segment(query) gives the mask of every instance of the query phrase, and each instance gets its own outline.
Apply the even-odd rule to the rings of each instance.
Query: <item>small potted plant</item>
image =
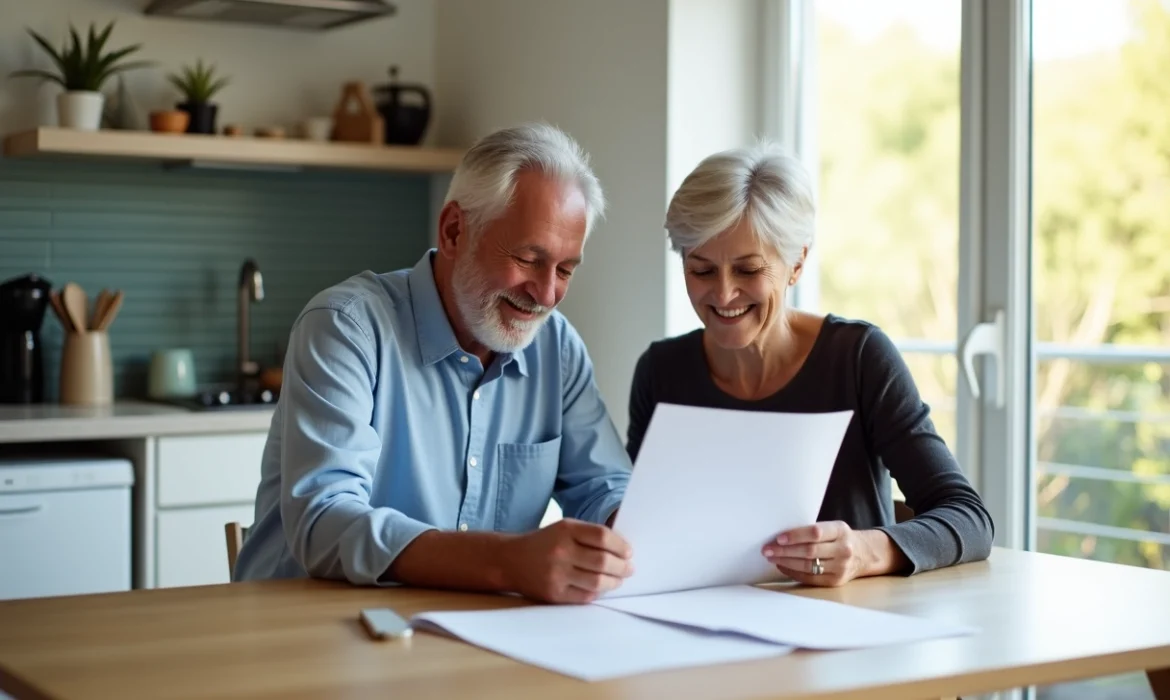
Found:
[[[169,81],[184,95],[185,100],[177,104],[177,108],[190,114],[187,133],[212,134],[216,133],[217,105],[210,100],[229,83],[229,79],[223,76],[217,77],[215,65],[205,64],[200,58],[194,66],[185,66],[179,74],[172,74],[168,76]]]
[[[104,102],[103,86],[108,79],[121,72],[150,65],[150,61],[123,62],[128,56],[141,48],[141,43],[106,52],[105,46],[115,25],[112,20],[99,33],[91,23],[86,41],[82,42],[77,30],[70,26],[70,41],[65,43],[59,51],[52,46],[46,38],[31,29],[29,33],[53,60],[57,71],[32,69],[13,72],[10,77],[34,77],[60,84],[65,90],[58,98],[58,123],[63,127],[84,130],[96,130],[100,127]]]

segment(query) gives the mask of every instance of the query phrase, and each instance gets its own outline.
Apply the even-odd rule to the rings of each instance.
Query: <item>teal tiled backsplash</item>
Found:
[[[240,266],[247,257],[255,259],[263,275],[265,299],[251,306],[251,355],[264,366],[277,362],[296,314],[316,292],[362,270],[384,271],[412,265],[429,244],[429,177],[422,175],[305,172],[285,173],[163,168],[134,164],[14,161],[0,159],[0,281],[28,273],[43,275],[59,290],[68,281],[78,282],[93,300],[102,288],[125,290],[124,304],[109,332],[115,364],[115,392],[120,398],[145,395],[147,368],[154,349],[185,346],[193,351],[200,386],[230,381],[236,361],[237,287]],[[62,328],[50,309],[43,325],[47,399],[56,400]]]

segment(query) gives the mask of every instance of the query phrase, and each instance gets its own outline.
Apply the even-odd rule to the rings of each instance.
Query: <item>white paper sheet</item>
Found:
[[[811,414],[793,414],[690,407],[659,403],[652,417],[614,527],[632,546],[635,573],[604,598],[610,598],[734,584],[746,584],[780,580],[780,574],[761,554],[762,545],[781,531],[814,523],[852,411]]]
[[[605,598],[587,606],[539,606],[493,611],[423,613],[414,617],[415,626],[437,628],[465,641],[530,664],[584,680],[599,680],[665,669],[764,658],[789,653],[793,648],[840,649],[909,642],[966,633],[972,630],[924,620],[739,585],[780,579],[780,573],[761,556],[762,544],[781,531],[815,522],[836,456],[852,413],[786,414],[694,408],[659,403],[648,430],[614,528],[633,545],[635,574]]]
[[[873,610],[747,586],[722,587],[598,601],[593,604],[643,617],[716,631],[732,632],[802,648],[823,650],[855,648],[912,642],[974,633],[975,629],[932,620]]]
[[[567,605],[563,606],[539,606],[489,611],[421,613],[413,618],[414,626],[436,628],[470,643],[527,663],[582,680],[595,681],[666,669],[760,659],[790,653],[791,647],[736,635],[718,634],[650,621],[593,605]]]

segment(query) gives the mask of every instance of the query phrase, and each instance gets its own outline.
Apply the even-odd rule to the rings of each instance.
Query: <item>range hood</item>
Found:
[[[151,15],[188,19],[257,24],[307,30],[325,30],[365,20],[392,15],[396,12],[396,7],[383,0],[153,0],[144,12]]]

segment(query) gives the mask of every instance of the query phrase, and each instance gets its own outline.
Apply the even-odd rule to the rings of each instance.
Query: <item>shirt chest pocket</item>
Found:
[[[498,486],[495,530],[509,532],[524,532],[537,529],[547,509],[555,483],[559,466],[561,438],[559,436],[551,440],[538,443],[498,443],[497,459],[499,482]]]

